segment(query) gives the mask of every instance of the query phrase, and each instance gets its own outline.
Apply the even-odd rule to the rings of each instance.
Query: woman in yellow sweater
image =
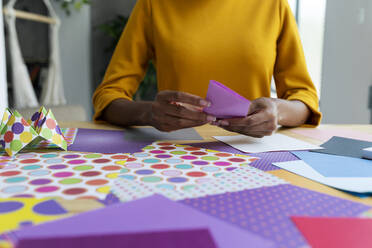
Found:
[[[125,126],[136,125],[150,125],[164,131],[169,131],[211,123],[229,130],[256,137],[270,135],[279,125],[288,126],[297,126],[305,123],[316,125],[320,122],[321,114],[318,110],[318,96],[307,70],[301,43],[298,33],[296,23],[286,0],[138,0],[115,51],[103,81],[94,94],[95,120],[104,120],[114,124]],[[218,120],[199,110],[211,104],[204,100],[210,78],[219,81],[248,99],[253,100],[247,117],[222,120]],[[131,100],[145,74],[149,60],[153,61],[156,67],[159,92],[154,102],[140,102]],[[270,89],[272,76],[275,80],[278,99],[270,98]],[[195,108],[186,107],[181,103],[193,104]]]

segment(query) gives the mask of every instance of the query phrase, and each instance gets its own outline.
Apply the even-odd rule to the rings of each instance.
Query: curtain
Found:
[[[3,112],[5,108],[6,108],[8,104],[7,91],[7,86],[5,64],[5,51],[4,32],[3,18],[2,11],[0,11],[0,118],[2,118]],[[2,6],[2,0],[0,0],[0,6]]]

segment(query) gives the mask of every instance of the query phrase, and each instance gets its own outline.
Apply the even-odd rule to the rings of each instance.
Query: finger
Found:
[[[183,92],[175,91],[163,91],[158,94],[157,99],[160,101],[168,103],[173,102],[177,102],[190,104],[196,106],[202,107],[206,107],[210,106],[211,103],[202,98],[198,96]]]
[[[257,113],[243,118],[239,118],[225,119],[218,122],[222,126],[227,126],[246,127],[258,125],[274,118],[276,117],[266,111],[261,111]]]
[[[173,105],[167,104],[164,109],[164,113],[171,116],[185,119],[197,121],[202,122],[211,122],[216,121],[216,118],[203,112],[201,112],[193,110],[188,109],[180,105]]]
[[[207,123],[206,121],[198,121],[185,119],[167,115],[164,118],[162,123],[164,123],[163,125],[169,126],[177,129],[194,127],[203,125]]]

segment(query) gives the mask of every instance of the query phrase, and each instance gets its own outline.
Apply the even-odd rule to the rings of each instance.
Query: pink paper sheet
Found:
[[[362,132],[354,130],[343,128],[322,129],[318,128],[297,128],[289,131],[291,131],[291,132],[305,136],[311,138],[322,141],[326,141],[335,136],[343,137],[348,138],[357,139],[365,141],[371,141],[372,143],[372,134],[369,134]]]
[[[337,218],[315,217],[291,217],[292,221],[293,221],[309,243],[310,246],[314,248],[327,248],[331,247],[344,248],[354,247],[363,248],[372,247],[372,219],[352,218]]]

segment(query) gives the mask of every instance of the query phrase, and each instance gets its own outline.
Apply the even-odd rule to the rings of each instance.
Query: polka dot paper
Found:
[[[18,199],[12,198],[14,199],[0,199],[0,233],[1,233],[44,222],[49,221],[68,216],[68,212],[54,200],[36,199],[25,199],[27,198]]]
[[[62,133],[67,143],[67,146],[69,146],[73,144],[75,140],[78,130],[77,128],[61,128]],[[50,143],[50,142],[46,140],[43,140],[39,143],[33,144],[26,148],[35,149],[42,149],[59,148],[56,144]]]
[[[195,185],[185,190],[173,190],[162,187],[159,188],[145,183],[132,180],[128,180],[121,178],[116,179],[112,188],[112,192],[123,202],[129,201],[149,196],[155,194],[161,194],[173,200],[181,200],[183,199],[200,197],[210,195],[220,194],[228,192],[234,192],[247,189],[252,189],[267,186],[273,186],[282,184],[286,184],[286,181],[250,166],[241,166],[241,167],[228,173],[225,173],[211,181],[206,183]]]
[[[226,172],[230,172],[242,166],[246,166],[259,158],[242,155],[237,155],[194,147],[161,142],[156,142],[144,148],[142,152],[132,154],[125,164],[123,169],[119,177],[129,180],[135,180],[159,188],[182,190],[186,190],[196,185],[209,182],[214,180],[219,176]]]
[[[18,154],[14,157],[0,157],[0,163],[5,164],[2,170],[0,168],[0,198],[17,197],[33,197],[37,198],[52,197],[61,197],[67,199],[81,199],[85,198],[104,199],[109,190],[114,178],[124,169],[122,165],[129,156],[121,154],[100,154],[96,153],[66,152],[51,153],[31,152],[33,153]]]
[[[67,143],[57,122],[51,110],[47,111],[44,107],[41,107],[40,111],[35,113],[28,122],[15,110],[13,114],[8,110],[6,110],[3,119],[8,121],[2,122],[3,126],[0,132],[0,145],[10,157],[16,154],[28,145],[32,146],[44,140],[55,145],[63,150],[67,150]],[[6,117],[10,112],[10,117],[7,119]]]
[[[307,247],[306,241],[291,220],[289,216],[305,216],[350,217],[357,216],[371,207],[369,206],[320,193],[288,184],[269,187],[265,187],[197,198],[183,200],[181,202],[229,223],[256,234],[260,235],[264,238],[275,242],[279,248],[290,248]]]

